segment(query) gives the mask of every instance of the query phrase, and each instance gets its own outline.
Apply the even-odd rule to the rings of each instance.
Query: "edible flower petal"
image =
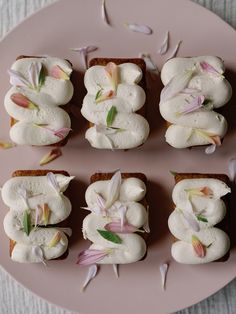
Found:
[[[43,157],[40,161],[40,166],[42,166],[49,163],[62,155],[62,152],[60,148],[57,148],[53,149],[48,153],[44,156]]]
[[[81,289],[82,293],[83,292],[92,279],[96,276],[98,270],[98,266],[95,264],[93,265],[92,265],[89,267],[87,275]]]
[[[78,265],[82,265],[84,266],[93,264],[101,260],[106,256],[109,254],[110,254],[111,250],[102,250],[88,249],[83,251],[78,255],[78,259],[77,263]]]
[[[192,245],[195,252],[198,257],[203,258],[205,257],[206,253],[206,249],[205,245],[203,245],[199,239],[194,235],[192,235]]]

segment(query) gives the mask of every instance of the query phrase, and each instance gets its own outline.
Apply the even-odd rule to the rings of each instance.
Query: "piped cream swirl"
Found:
[[[54,66],[59,66],[69,77],[72,71],[72,68],[69,62],[65,60],[53,57],[44,57],[42,58],[25,58],[17,60],[12,66],[11,69],[17,71],[26,78],[29,79],[29,69],[31,64],[34,63],[42,64],[46,75],[44,82],[39,90],[24,86],[12,86],[5,96],[4,105],[7,112],[15,121],[14,125],[10,128],[10,137],[12,141],[19,145],[34,145],[38,146],[55,144],[63,139],[52,132],[65,128],[69,130],[63,133],[63,138],[68,135],[71,124],[70,118],[67,112],[59,107],[68,103],[72,97],[73,93],[73,85],[69,79],[61,79],[50,76],[49,73]],[[21,93],[31,101],[39,107],[35,110],[21,107],[14,103],[10,96],[16,93]],[[48,127],[47,128],[41,127],[39,125]]]
[[[227,122],[225,118],[213,110],[223,106],[228,102],[232,94],[232,89],[229,83],[223,76],[225,70],[223,62],[220,58],[211,56],[202,56],[190,58],[174,58],[168,61],[163,67],[161,74],[162,81],[165,86],[171,82],[175,77],[180,76],[188,71],[192,74],[186,87],[188,92],[181,91],[169,99],[161,100],[159,106],[162,117],[170,123],[165,135],[167,143],[176,148],[184,148],[194,146],[212,144],[211,137],[218,136],[222,139],[225,135],[227,131]],[[193,98],[199,96],[204,97],[205,100],[202,107],[194,111],[185,114],[181,113],[193,102]],[[217,71],[216,74],[204,71],[200,64],[204,62],[211,66]]]
[[[119,83],[118,84],[115,96],[109,99],[96,103],[95,99],[98,92],[102,89],[103,93],[109,92],[111,89],[111,85],[104,66],[97,65],[90,68],[86,71],[84,80],[85,86],[87,90],[87,94],[84,99],[81,112],[86,119],[94,125],[87,130],[85,136],[93,147],[103,149],[128,149],[140,146],[146,141],[149,134],[149,125],[145,118],[135,112],[142,108],[145,102],[146,96],[144,91],[138,84],[142,78],[142,71],[137,65],[130,63],[125,63],[118,66]],[[112,127],[110,134],[99,132],[97,126],[108,126],[106,121],[108,113],[112,106],[116,107],[117,113],[111,127]]]
[[[16,242],[12,252],[11,257],[14,261],[23,262],[38,262],[42,261],[34,254],[33,248],[38,247],[41,249],[45,260],[53,259],[59,257],[67,250],[68,244],[68,240],[66,235],[60,228],[52,227],[43,227],[45,224],[50,225],[58,224],[69,216],[71,212],[71,205],[70,201],[63,193],[67,188],[73,177],[69,177],[59,174],[54,175],[60,187],[60,193],[57,193],[49,183],[46,176],[30,176],[14,177],[10,179],[4,184],[1,192],[3,201],[10,209],[6,215],[3,223],[5,232],[10,239]],[[28,236],[24,230],[24,217],[25,210],[29,211],[32,226],[36,220],[38,214],[38,223],[36,229],[33,226]],[[50,242],[57,232],[60,232],[60,240],[56,245],[49,247]],[[45,223],[42,210],[44,204],[47,204],[49,211],[48,221]],[[20,192],[23,188],[28,193],[27,204],[21,196]],[[40,212],[37,213],[37,206],[40,206]]]
[[[211,262],[219,259],[227,253],[230,247],[230,241],[228,236],[225,232],[218,228],[214,227],[224,219],[227,210],[224,201],[220,199],[231,191],[229,187],[223,182],[217,179],[205,178],[203,179],[184,179],[177,183],[173,189],[172,198],[175,205],[175,209],[169,217],[168,221],[168,225],[171,232],[178,241],[173,244],[171,250],[172,255],[175,260],[181,263],[188,264],[201,264]],[[202,257],[197,256],[192,245],[192,236],[196,236],[206,248],[206,255]],[[197,231],[193,229],[186,219],[186,215],[190,216],[196,221],[199,226],[199,230]],[[209,189],[211,195],[196,195],[203,189]],[[198,217],[203,220],[197,220]]]

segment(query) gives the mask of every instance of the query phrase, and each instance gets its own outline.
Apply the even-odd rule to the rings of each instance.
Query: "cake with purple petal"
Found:
[[[70,76],[72,72],[72,68],[71,63],[65,60],[54,57],[41,57],[19,56],[8,71],[10,78],[10,82],[12,86],[5,96],[4,103],[5,108],[11,119],[10,139],[17,145],[32,145],[37,146],[60,145],[64,145],[71,129],[71,122],[69,114],[60,106],[65,106],[71,99],[73,95],[73,86],[70,80]]]
[[[145,117],[145,103],[146,99],[145,88],[145,62],[141,59],[94,58],[90,62],[90,68],[85,72],[84,83],[87,90],[87,94],[84,98],[81,113],[89,122],[89,127],[86,132],[85,137],[93,147],[100,149],[110,149],[114,150],[121,149],[131,149],[142,145],[147,140],[149,133],[149,125]]]
[[[229,257],[230,244],[229,229],[229,202],[228,195],[231,191],[229,184],[229,178],[223,174],[210,174],[188,173],[175,173],[175,186],[172,193],[172,197],[175,207],[168,220],[168,225],[171,232],[175,239],[174,243],[172,244],[171,251],[172,256],[177,262],[185,264],[203,264],[215,261],[226,261]]]
[[[215,148],[220,145],[227,131],[227,122],[223,115],[215,111],[226,104],[230,100],[232,93],[232,89],[230,84],[224,77],[225,68],[223,62],[220,58],[212,56],[198,56],[200,57],[176,58],[171,59],[164,64],[161,73],[161,80],[165,86],[161,93],[159,108],[162,116],[167,122],[167,129],[165,137],[168,144],[175,148],[183,148],[195,146],[208,145],[206,149],[206,153],[210,153],[214,152]]]
[[[69,176],[68,172],[62,171],[38,170],[18,170],[13,173],[12,178],[7,181],[3,186],[1,192],[3,201],[10,209],[4,219],[4,229],[6,234],[10,240],[10,256],[13,261],[24,263],[37,263],[41,262],[45,264],[48,260],[57,259],[64,259],[68,253],[68,238],[71,234],[71,230],[68,226],[68,218],[71,212],[72,207],[69,198],[64,194],[66,191],[70,182],[74,177]]]
[[[118,171],[114,173],[100,173],[96,174],[91,177],[91,183],[87,189],[85,196],[87,207],[83,208],[92,212],[84,218],[82,230],[84,238],[90,240],[92,243],[88,249],[79,254],[78,261],[78,265],[105,264],[114,264],[112,265],[133,263],[142,259],[146,253],[146,243],[143,234],[149,232],[148,219],[148,209],[145,197],[146,193],[146,176],[140,173],[122,173]]]

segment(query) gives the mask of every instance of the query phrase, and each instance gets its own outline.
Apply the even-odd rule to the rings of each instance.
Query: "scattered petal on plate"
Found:
[[[147,218],[145,224],[143,226],[144,231],[148,233],[150,233],[149,217],[149,206],[147,206]]]
[[[92,52],[98,49],[98,47],[91,45],[87,46],[86,46],[79,48],[71,48],[72,51],[79,52],[81,56],[82,61],[85,69],[89,68],[88,67],[87,60],[88,53]]]
[[[171,59],[175,57],[176,57],[177,54],[179,49],[182,42],[183,41],[179,41],[175,47],[174,48],[172,52],[168,58],[167,60]]]
[[[0,149],[9,149],[14,147],[17,146],[13,143],[0,141]]]
[[[212,144],[210,145],[205,148],[205,152],[207,155],[212,154],[215,152],[216,148],[216,144]]]
[[[108,16],[106,8],[106,5],[105,0],[102,0],[102,5],[101,10],[102,18],[105,23],[105,24],[110,26],[110,22]]]
[[[118,270],[119,266],[120,265],[116,264],[111,265],[113,266],[113,270],[115,275],[118,280],[119,277],[119,268]]]
[[[164,263],[160,265],[161,281],[163,291],[164,290],[166,289],[166,279],[167,273],[169,266],[169,264],[168,263]]]
[[[165,35],[164,39],[159,50],[158,51],[158,52],[160,55],[164,55],[167,51],[169,46],[169,31],[167,31]]]
[[[149,35],[152,34],[153,31],[152,30],[149,26],[145,25],[142,25],[134,23],[125,23],[124,25],[130,30],[132,31],[141,33]]]
[[[48,153],[44,156],[43,157],[40,161],[40,166],[42,166],[49,163],[62,155],[62,152],[60,148],[57,148],[53,149]]]
[[[146,53],[140,53],[139,56],[141,58],[145,61],[146,67],[148,71],[155,72],[157,74],[159,74],[159,70],[155,63],[154,62],[151,58],[150,54]]]
[[[94,264],[89,267],[87,275],[81,289],[81,292],[83,292],[92,279],[96,276],[98,270],[98,266],[95,264]]]
[[[236,178],[236,158],[232,158],[229,162],[228,167],[229,173],[229,177],[232,183],[233,182],[234,182]]]

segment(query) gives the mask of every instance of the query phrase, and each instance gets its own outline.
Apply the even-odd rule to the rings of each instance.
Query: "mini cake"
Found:
[[[169,217],[168,224],[169,228],[175,239],[171,249],[172,256],[177,262],[187,264],[201,264],[216,261],[224,261],[228,259],[230,247],[230,240],[228,235],[229,231],[229,214],[228,201],[226,195],[232,191],[228,186],[229,180],[226,175],[216,174],[175,174],[175,180],[176,184],[173,190],[172,197],[175,206],[174,210]]]
[[[84,99],[81,111],[82,115],[89,121],[89,127],[86,132],[85,137],[93,147],[101,149],[129,149],[137,147],[141,145],[147,140],[149,133],[149,125],[145,117],[145,103],[146,99],[145,90],[145,62],[141,59],[115,59],[97,58],[90,61],[90,67],[85,74],[84,83],[87,90],[87,94]]]
[[[132,263],[140,260],[146,255],[146,244],[144,238],[139,233],[149,232],[148,225],[148,220],[147,205],[145,197],[146,191],[146,176],[140,173],[121,173],[118,170],[114,175],[110,173],[102,173],[96,174],[91,177],[91,183],[88,188],[85,195],[87,205],[86,209],[92,212],[84,218],[82,231],[84,238],[90,240],[92,243],[88,249],[79,254],[78,264],[87,265],[94,263],[101,264],[123,264]]]
[[[57,144],[62,145],[66,143],[66,138],[71,129],[71,122],[69,114],[65,110],[59,107],[66,104],[71,100],[73,93],[73,86],[70,80],[70,76],[72,72],[72,66],[68,61],[53,57],[31,57],[21,56],[14,62],[9,71],[10,78],[10,82],[12,86],[5,96],[4,105],[7,112],[11,118],[11,122],[10,137],[13,142],[19,145],[31,145],[40,146]]]
[[[161,116],[167,121],[167,130],[165,136],[167,143],[176,148],[183,148],[210,144],[215,147],[220,145],[227,131],[227,122],[223,116],[213,110],[223,106],[230,100],[232,93],[232,87],[223,75],[225,70],[223,62],[220,58],[211,56],[201,56],[190,58],[174,58],[166,62],[161,71],[161,80],[165,86],[161,93],[160,106],[159,104]]]
[[[63,259],[68,251],[68,236],[71,235],[71,230],[65,224],[71,212],[71,204],[69,198],[63,194],[67,189],[70,181],[74,178],[64,171],[34,170],[17,170],[12,176],[3,186],[1,192],[3,201],[10,209],[4,219],[4,230],[10,240],[10,256],[13,261],[24,263],[33,263],[44,262],[53,259]]]

